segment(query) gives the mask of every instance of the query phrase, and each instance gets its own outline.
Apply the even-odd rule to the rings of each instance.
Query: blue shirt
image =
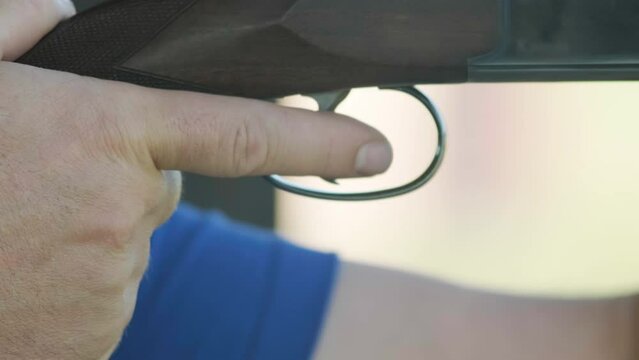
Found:
[[[259,360],[299,360],[310,359],[321,328],[338,264],[336,257],[307,250],[294,246],[265,231],[235,223],[217,213],[204,213],[183,205],[168,222],[155,233],[152,239],[150,265],[140,287],[136,308],[132,319],[112,360],[172,359]]]

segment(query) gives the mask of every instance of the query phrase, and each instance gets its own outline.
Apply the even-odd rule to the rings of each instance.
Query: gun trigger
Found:
[[[314,99],[317,103],[320,111],[335,111],[338,106],[347,98],[350,93],[350,89],[346,90],[342,90],[331,92],[322,93],[306,95]]]
[[[339,184],[337,180],[338,179],[331,179],[322,177],[322,181],[323,180],[327,182],[335,185],[339,185]]]

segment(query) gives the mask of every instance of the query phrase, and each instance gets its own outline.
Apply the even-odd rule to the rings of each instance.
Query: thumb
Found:
[[[58,24],[62,20],[70,17],[75,14],[75,8],[71,0],[0,0],[0,59],[11,61],[16,59],[27,51]]]

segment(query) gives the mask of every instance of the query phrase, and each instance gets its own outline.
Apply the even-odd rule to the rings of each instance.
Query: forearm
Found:
[[[639,334],[638,300],[632,297],[600,300],[555,300],[505,296],[455,287],[420,277],[357,265],[344,264],[323,337],[318,348],[316,360],[333,359],[393,359],[512,360],[537,359],[586,360],[590,359],[625,360],[636,359],[639,355],[635,343]]]

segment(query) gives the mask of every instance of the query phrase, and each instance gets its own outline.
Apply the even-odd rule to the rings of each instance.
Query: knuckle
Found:
[[[165,195],[170,189],[163,176],[162,172],[154,171],[150,178],[147,176],[141,176],[136,185],[131,187],[130,194],[139,198],[140,204],[139,206],[145,209],[144,213],[149,213],[162,206]]]
[[[82,269],[82,273],[77,278],[85,284],[91,284],[92,289],[95,294],[109,298],[113,297],[118,298],[119,294],[123,291],[130,276],[125,269],[127,269],[126,262],[120,260],[116,260],[112,258],[108,260],[97,259],[94,259]]]
[[[129,159],[146,160],[150,159],[142,134],[142,129],[139,125],[140,121],[128,121],[145,115],[136,110],[135,103],[138,98],[133,88],[89,78],[81,78],[75,89],[76,97],[73,102],[86,104],[79,109],[74,108],[76,123],[76,137],[85,140],[85,146],[91,153],[107,155],[119,159]]]
[[[145,209],[144,214],[154,220],[154,224],[158,226],[166,221],[171,216],[178,204],[182,193],[182,177],[180,171],[159,171],[152,181],[146,183],[144,188],[139,188],[142,193],[141,204]]]
[[[125,209],[117,212],[107,212],[97,215],[91,227],[83,237],[85,241],[102,246],[116,252],[126,252],[133,240],[134,229],[136,228],[137,217],[129,214]]]
[[[176,171],[163,171],[164,182],[163,180],[164,187],[163,194],[159,199],[157,206],[153,209],[152,213],[157,215],[159,224],[163,223],[169,219],[177,207],[181,196],[182,186],[182,177],[180,172]]]
[[[62,130],[67,139],[80,142],[89,154],[97,151],[98,146],[111,142],[117,137],[103,136],[107,134],[111,134],[118,129],[115,125],[117,118],[113,109],[104,104],[98,84],[96,80],[76,76],[72,76],[60,83],[42,90],[40,97],[52,113],[54,121],[51,125],[56,126]]]
[[[266,167],[269,158],[270,140],[263,121],[259,121],[259,119],[246,118],[236,124],[235,125],[232,148],[231,165],[232,176],[244,176],[254,174]]]

